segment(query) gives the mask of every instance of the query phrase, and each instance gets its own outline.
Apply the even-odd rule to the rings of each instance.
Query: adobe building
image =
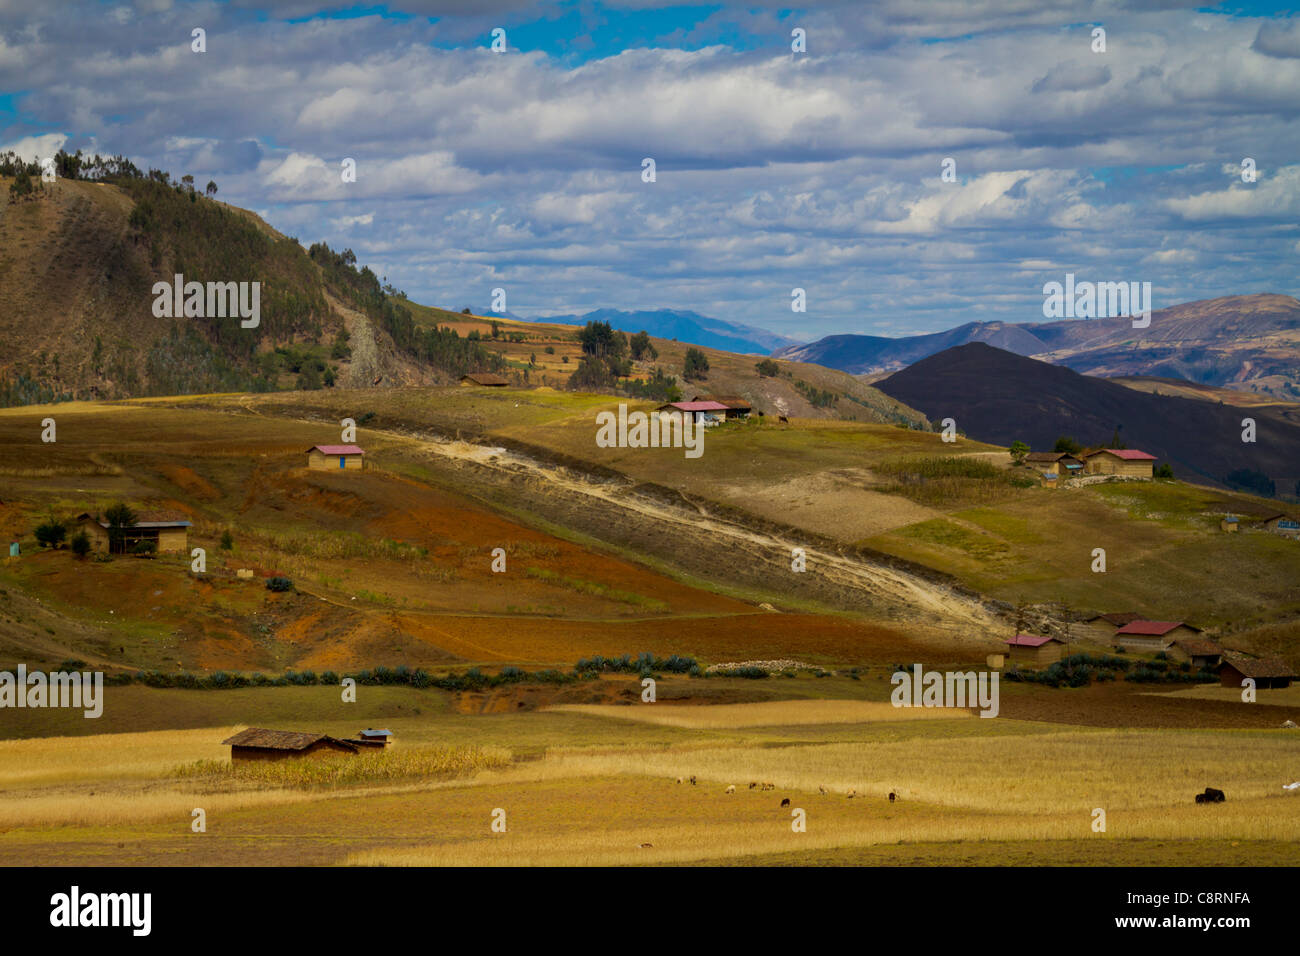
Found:
[[[233,763],[275,760],[309,756],[325,756],[335,754],[356,754],[360,751],[356,743],[337,739],[324,734],[271,730],[259,728],[249,728],[226,739],[221,744],[231,746],[231,758]]]
[[[78,530],[86,532],[93,551],[101,553],[130,553],[140,542],[151,542],[158,553],[188,551],[188,529],[193,524],[180,512],[143,512],[138,515],[135,525],[121,529],[120,542],[113,543],[109,523],[99,515],[81,514],[75,518]]]
[[[1254,680],[1257,689],[1280,688],[1289,687],[1292,681],[1298,677],[1296,668],[1278,657],[1258,658],[1247,658],[1241,655],[1227,652],[1217,669],[1221,686],[1241,688],[1243,679],[1250,678]]]
[[[308,450],[308,468],[312,470],[363,470],[364,450],[355,445],[316,445]]]
[[[1061,660],[1063,642],[1054,637],[1025,634],[1018,634],[1002,643],[1008,644],[1007,663],[1048,664]]]
[[[1082,455],[1086,474],[1118,475],[1132,477],[1153,478],[1153,468],[1156,457],[1140,450],[1132,449],[1099,449]]]
[[[1200,634],[1200,630],[1183,622],[1172,622],[1141,620],[1135,620],[1117,629],[1114,636],[1115,645],[1129,650],[1148,651],[1157,651],[1166,650],[1175,640],[1194,638]]]

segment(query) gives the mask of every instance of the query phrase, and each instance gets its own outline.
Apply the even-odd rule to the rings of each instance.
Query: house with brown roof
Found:
[[[1223,649],[1215,642],[1207,638],[1181,637],[1174,640],[1166,650],[1167,655],[1173,660],[1189,663],[1196,669],[1214,670],[1222,661]]]
[[[1300,537],[1300,517],[1282,512],[1276,512],[1260,518],[1260,526],[1273,533],[1292,538]]]
[[[1100,643],[1112,643],[1116,632],[1118,628],[1142,617],[1138,612],[1112,612],[1093,616],[1074,626],[1074,632],[1077,637],[1094,640]]]
[[[1002,642],[1008,645],[1007,662],[1014,664],[1022,663],[1047,664],[1061,660],[1063,642],[1056,637],[1025,634],[1018,634]]]
[[[1152,479],[1155,456],[1136,449],[1099,449],[1085,453],[1082,457],[1086,474],[1117,475]]]
[[[1176,622],[1141,620],[1134,620],[1118,628],[1113,639],[1116,646],[1131,650],[1156,651],[1165,650],[1176,640],[1182,638],[1193,638],[1200,634],[1201,630],[1183,622]]]
[[[1084,473],[1084,463],[1081,459],[1064,452],[1031,452],[1025,456],[1024,462],[1032,468],[1045,476],[1049,475],[1057,477],[1070,477]]]
[[[477,372],[464,375],[458,380],[461,386],[470,387],[474,386],[485,387],[504,387],[510,385],[509,380],[497,374],[484,372]]]
[[[1245,677],[1253,679],[1257,689],[1280,688],[1289,687],[1292,681],[1300,677],[1297,673],[1297,668],[1278,657],[1250,658],[1231,652],[1225,652],[1223,660],[1217,668],[1221,686],[1240,688]]]
[[[183,513],[175,511],[149,511],[138,513],[134,525],[121,529],[121,535],[111,533],[110,523],[99,514],[82,513],[75,518],[77,529],[85,532],[91,544],[92,550],[101,553],[131,553],[141,542],[150,543],[157,552],[184,552],[188,550],[188,529],[193,524]]]
[[[226,739],[221,744],[231,746],[231,762],[276,760],[310,756],[321,756],[340,753],[355,755],[361,750],[356,743],[338,739],[324,734],[249,728]]]
[[[363,470],[365,450],[355,445],[315,445],[307,450],[308,459],[307,467],[312,470],[349,470],[356,471]]]

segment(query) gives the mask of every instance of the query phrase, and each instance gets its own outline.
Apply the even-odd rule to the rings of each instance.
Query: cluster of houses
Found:
[[[1256,519],[1256,526],[1277,535],[1293,539],[1300,539],[1300,517],[1283,512],[1273,512]],[[1227,514],[1220,521],[1220,529],[1228,533],[1237,533],[1240,527],[1240,519],[1237,515]]]
[[[1064,452],[1031,452],[1025,456],[1024,462],[1038,472],[1043,484],[1055,488],[1060,479],[1088,475],[1113,475],[1152,479],[1156,457],[1141,450],[1104,448],[1082,453],[1077,456]]]
[[[1186,622],[1145,620],[1133,612],[1099,614],[1076,626],[1075,634],[1103,643],[1109,643],[1118,650],[1154,653],[1162,652],[1171,660],[1190,664],[1192,668],[1217,673],[1222,686],[1240,687],[1242,678],[1253,678],[1257,688],[1281,688],[1300,678],[1297,668],[1278,657],[1254,658],[1225,649],[1204,635],[1200,629]],[[1026,634],[1017,634],[1003,642],[1008,646],[1006,660],[1013,664],[1048,665],[1061,659],[1065,643],[1057,637]]]
[[[231,746],[232,763],[279,760],[298,757],[321,756],[340,753],[354,755],[364,752],[381,752],[392,742],[392,732],[386,729],[366,729],[359,732],[356,738],[342,739],[319,733],[273,730],[258,728],[249,728],[226,739],[221,744]]]

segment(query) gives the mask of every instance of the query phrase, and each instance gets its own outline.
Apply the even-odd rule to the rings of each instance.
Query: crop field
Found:
[[[807,701],[720,705],[664,703],[467,716],[437,705],[388,720],[398,737],[390,752],[358,758],[293,761],[232,773],[221,741],[233,725],[0,742],[0,862],[15,863],[38,850],[46,864],[175,864],[546,865],[786,862],[907,864],[1020,863],[1230,864],[1300,863],[1300,794],[1281,789],[1295,775],[1294,744],[1285,731],[1091,729],[948,713],[894,711],[886,705],[821,698]],[[338,706],[316,700],[317,727],[343,733]],[[1189,796],[1210,784],[1230,793],[1225,805],[1195,805]],[[391,699],[362,705],[368,717],[400,703]],[[206,812],[206,832],[191,831],[193,809]],[[491,829],[496,811],[504,811],[505,832]],[[1098,809],[1105,811],[1105,832],[1092,829]],[[228,709],[247,711],[246,702],[226,696]],[[806,830],[791,828],[800,810]]]

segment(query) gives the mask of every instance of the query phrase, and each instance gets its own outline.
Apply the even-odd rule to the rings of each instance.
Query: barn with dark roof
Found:
[[[231,746],[232,762],[261,761],[334,754],[357,754],[360,748],[355,744],[323,734],[250,728],[225,739],[221,744]]]

